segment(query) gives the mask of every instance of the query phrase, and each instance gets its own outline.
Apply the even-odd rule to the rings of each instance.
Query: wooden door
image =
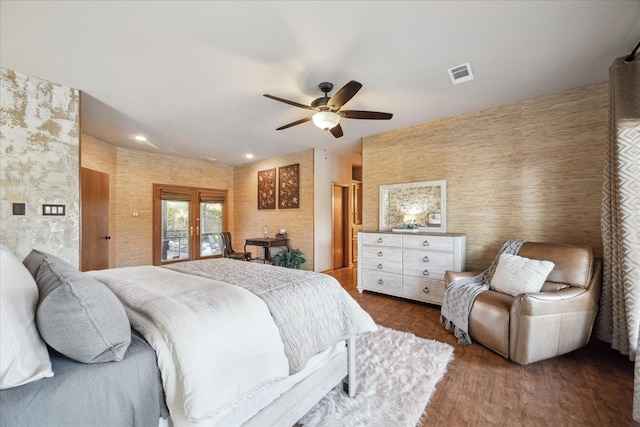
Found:
[[[334,184],[333,189],[333,201],[332,228],[333,268],[340,268],[348,265],[347,258],[348,251],[347,247],[348,241],[346,237],[346,233],[348,229],[348,223],[347,219],[348,211],[348,187]]]
[[[109,268],[109,244],[111,237],[109,233],[109,175],[101,172],[81,167],[81,190],[82,218],[81,271],[104,269]]]

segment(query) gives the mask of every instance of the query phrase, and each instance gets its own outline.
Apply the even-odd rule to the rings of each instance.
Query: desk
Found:
[[[290,249],[289,244],[289,239],[278,239],[269,237],[265,238],[262,237],[258,238],[246,238],[243,251],[247,252],[246,246],[253,246],[262,247],[263,251],[263,256],[257,259],[264,261],[262,263],[271,262],[270,251],[270,247],[279,247],[286,246],[288,251]]]

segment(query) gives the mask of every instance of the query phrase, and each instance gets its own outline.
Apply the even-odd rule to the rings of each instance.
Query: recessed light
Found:
[[[141,135],[137,135],[136,137],[135,135],[135,139],[138,141],[142,141],[141,142],[147,141],[147,138]]]
[[[253,154],[249,154],[251,153],[247,154],[244,156],[248,159],[252,159],[254,157]]]

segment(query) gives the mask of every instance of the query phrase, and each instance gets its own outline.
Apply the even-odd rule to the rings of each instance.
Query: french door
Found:
[[[167,263],[221,256],[224,250],[220,233],[227,228],[226,213],[226,206],[227,190],[222,190],[177,186],[154,184],[153,235],[153,258],[155,266]]]

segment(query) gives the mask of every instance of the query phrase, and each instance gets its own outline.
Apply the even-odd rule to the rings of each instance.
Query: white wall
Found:
[[[314,155],[314,271],[331,271],[333,262],[332,245],[332,196],[334,183],[347,185],[351,184],[352,165],[361,165],[361,157],[359,153],[349,153],[338,155],[333,155],[321,150],[315,149]]]
[[[331,179],[333,157],[322,150],[314,149],[314,271],[324,271],[332,269],[332,243],[331,239],[332,227],[332,213],[331,209],[332,189],[332,177]]]

